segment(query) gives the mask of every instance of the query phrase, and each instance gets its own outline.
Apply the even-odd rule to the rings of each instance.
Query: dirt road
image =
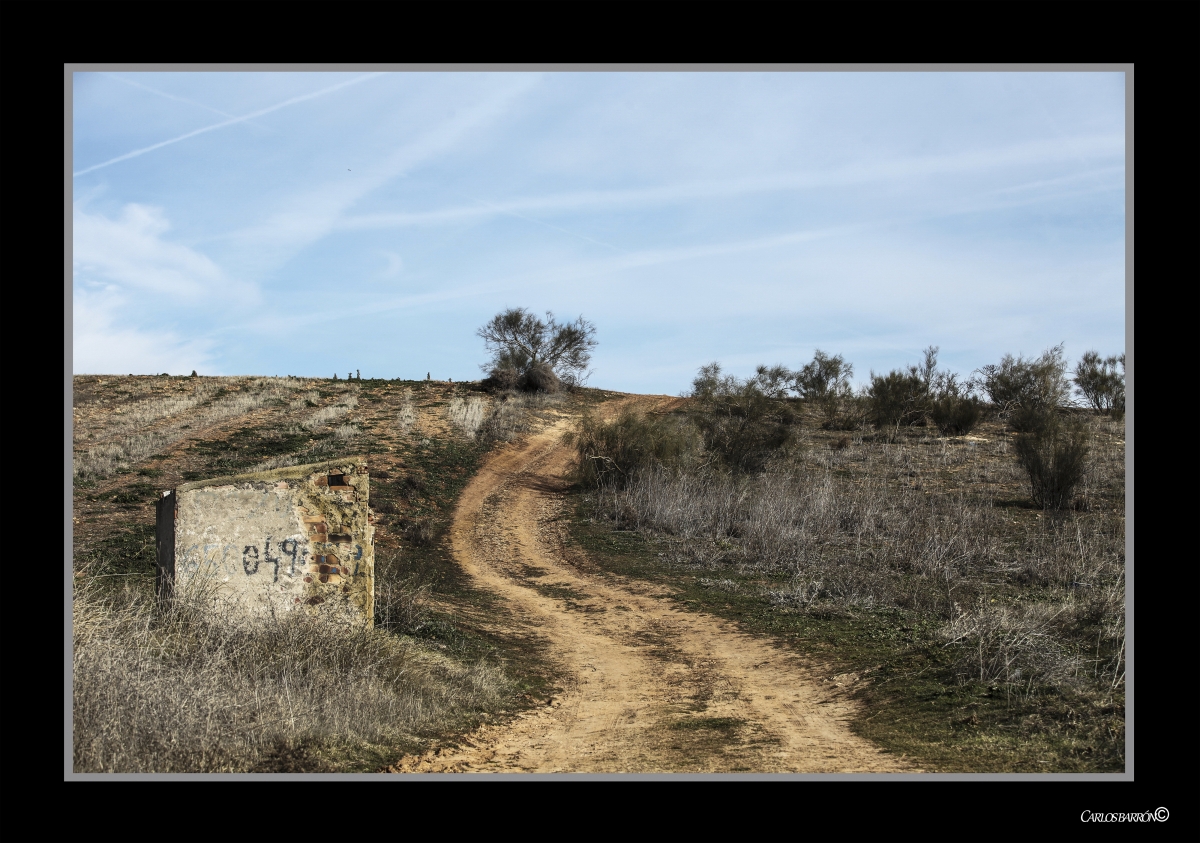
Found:
[[[391,772],[501,771],[506,772],[911,772],[915,769],[851,733],[846,725],[854,710],[833,678],[801,663],[798,658],[715,617],[680,610],[652,587],[590,573],[566,540],[563,493],[573,452],[560,441],[575,419],[564,417],[543,431],[495,453],[463,492],[451,533],[455,555],[477,584],[506,598],[526,631],[536,635],[565,678],[562,694],[508,724],[483,726],[460,747],[401,759]],[[610,413],[633,401],[645,410],[666,405],[674,399],[634,395],[603,406]]]

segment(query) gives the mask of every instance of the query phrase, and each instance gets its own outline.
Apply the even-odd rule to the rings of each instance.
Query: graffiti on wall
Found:
[[[309,551],[303,544],[304,536],[291,536],[273,545],[273,536],[265,536],[261,543],[240,546],[220,543],[194,544],[184,550],[180,560],[181,569],[194,574],[202,568],[223,571],[228,577],[240,574],[249,577],[270,574],[273,583],[278,583],[281,573],[289,577],[295,577],[304,570]],[[332,576],[355,578],[366,574],[359,567],[364,554],[362,545],[355,542],[346,562],[333,553],[313,554],[314,573],[325,583]],[[312,578],[306,577],[305,581],[310,582]]]

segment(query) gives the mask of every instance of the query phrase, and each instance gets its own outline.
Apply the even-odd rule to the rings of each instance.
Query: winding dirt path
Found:
[[[565,679],[561,695],[507,724],[482,726],[459,747],[407,757],[388,769],[393,772],[730,772],[911,772],[915,769],[853,734],[846,725],[855,710],[836,685],[791,654],[710,615],[682,611],[649,585],[590,574],[568,542],[561,516],[572,451],[560,441],[575,419],[564,416],[547,429],[494,454],[465,490],[457,508],[451,534],[454,553],[479,585],[505,597],[526,634],[534,633]],[[633,402],[643,409],[666,408],[677,398],[632,396],[603,405],[608,415]]]

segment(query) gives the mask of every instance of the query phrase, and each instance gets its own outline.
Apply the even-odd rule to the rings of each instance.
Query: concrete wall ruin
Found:
[[[158,593],[163,601],[186,591],[226,613],[257,615],[307,609],[331,612],[348,620],[372,624],[374,609],[374,570],[373,531],[369,507],[369,476],[364,459],[346,459],[189,483],[161,494],[157,511]]]

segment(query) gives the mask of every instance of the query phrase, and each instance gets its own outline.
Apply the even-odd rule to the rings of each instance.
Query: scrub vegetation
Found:
[[[935,770],[1121,770],[1124,765],[1125,456],[1122,377],[1106,384],[1110,399],[1096,400],[1081,386],[1090,408],[1074,407],[1061,347],[1032,360],[1009,357],[965,380],[937,369],[937,348],[930,348],[922,364],[876,376],[857,396],[842,385],[850,364],[822,353],[798,372],[762,366],[751,379],[723,376],[717,363],[701,368],[685,406],[662,416],[623,415],[607,423],[585,417],[574,440],[578,453],[576,538],[618,573],[671,582],[686,605],[733,617],[752,630],[774,635],[864,681],[856,692],[869,711],[856,728],[864,735]],[[1092,354],[1079,367],[1089,391],[1095,382]]]
[[[684,608],[717,614],[820,662],[864,704],[854,730],[931,771],[1110,771],[1124,768],[1125,472],[1123,356],[1088,355],[1069,373],[1060,347],[1032,359],[1007,357],[966,377],[940,370],[932,347],[920,364],[876,375],[860,391],[851,390],[852,363],[821,351],[798,370],[765,365],[743,380],[710,363],[671,412],[598,415],[594,408],[616,395],[588,389],[530,391],[526,368],[511,385],[285,378],[76,377],[75,386],[73,621],[74,757],[76,771],[367,771],[456,742],[481,724],[499,724],[553,696],[559,677],[498,597],[471,584],[450,551],[447,533],[456,500],[488,451],[568,414],[581,419],[569,441],[578,463],[566,536],[600,571],[666,585]],[[367,455],[376,528],[376,615],[373,628],[347,629],[317,615],[214,625],[182,598],[167,608],[154,603],[154,501],[160,491],[190,480],[349,456]],[[737,721],[687,722],[706,735],[734,734]]]

